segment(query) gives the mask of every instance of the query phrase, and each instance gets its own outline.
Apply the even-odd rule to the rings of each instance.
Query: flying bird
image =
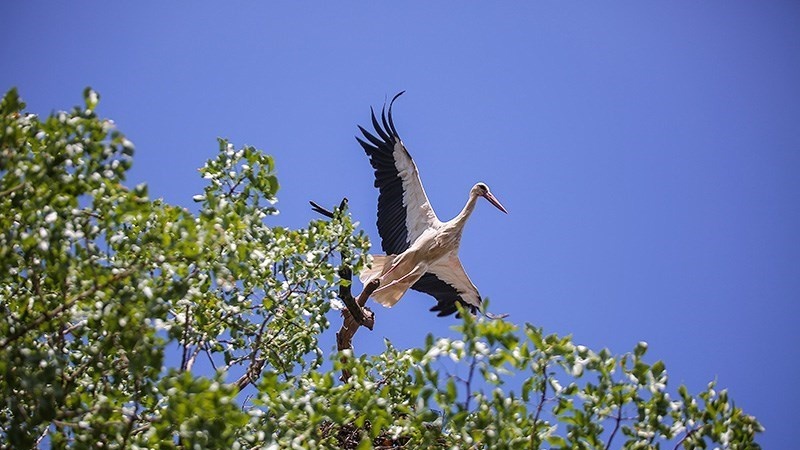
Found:
[[[461,303],[475,314],[481,303],[479,292],[466,273],[458,257],[458,251],[464,227],[479,197],[483,197],[504,213],[508,212],[491,192],[486,184],[480,182],[472,186],[465,206],[454,219],[444,222],[440,221],[431,206],[424,189],[415,163],[397,133],[392,117],[392,105],[404,91],[393,97],[386,112],[385,104],[382,110],[380,124],[371,108],[371,118],[375,134],[359,126],[364,138],[356,137],[368,156],[375,171],[375,187],[379,188],[377,223],[384,255],[373,255],[372,267],[363,271],[358,278],[365,284],[379,276],[381,286],[370,296],[383,306],[390,307],[397,303],[409,288],[433,296],[438,303],[430,309],[439,316],[446,316],[457,312],[456,304]]]

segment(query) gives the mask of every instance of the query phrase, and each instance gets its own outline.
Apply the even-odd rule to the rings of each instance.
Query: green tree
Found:
[[[83,106],[42,119],[28,112],[13,88],[0,104],[0,428],[0,447],[20,449],[47,445],[56,448],[478,448],[702,448],[712,443],[725,448],[759,448],[753,439],[763,428],[712,384],[693,396],[682,385],[670,394],[664,363],[645,361],[646,344],[640,343],[632,352],[616,356],[605,350],[596,352],[528,324],[478,318],[462,311],[461,339],[428,339],[418,348],[399,350],[386,341],[386,351],[377,355],[325,355],[318,337],[330,325],[326,316],[342,284],[337,265],[357,271],[367,264],[368,241],[342,209],[330,220],[315,220],[299,230],[268,225],[278,187],[272,158],[251,147],[238,148],[221,139],[218,155],[199,170],[207,182],[196,213],[148,197],[146,186],[125,187],[125,174],[132,162],[133,146],[110,122],[95,115],[99,95],[87,88]],[[166,348],[181,348],[178,357],[165,359]],[[351,374],[345,383],[338,380],[343,368]],[[213,369],[198,370],[198,359]]]

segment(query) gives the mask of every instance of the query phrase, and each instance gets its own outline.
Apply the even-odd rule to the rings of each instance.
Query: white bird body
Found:
[[[478,197],[484,197],[503,212],[507,212],[484,183],[476,183],[471,190],[466,204],[460,213],[450,221],[441,222],[433,210],[422,185],[416,165],[397,134],[391,116],[392,104],[399,94],[390,103],[387,122],[385,110],[381,116],[383,128],[372,113],[372,122],[381,140],[359,127],[369,143],[357,138],[369,156],[376,175],[375,185],[380,189],[378,208],[378,227],[384,249],[389,255],[373,255],[372,267],[362,272],[358,278],[365,284],[376,278],[380,277],[380,287],[371,295],[378,303],[390,307],[397,303],[409,288],[428,293],[436,298],[439,303],[431,309],[444,316],[456,312],[455,303],[465,304],[474,311],[480,306],[481,299],[477,289],[464,271],[457,254],[465,224],[475,207]]]
[[[377,276],[381,277],[381,286],[371,295],[378,303],[388,307],[392,307],[413,284],[433,266],[441,269],[449,266],[454,259],[458,262],[457,250],[460,243],[462,225],[451,222],[441,223],[438,227],[425,230],[413,244],[405,251],[398,255],[373,255],[373,269],[362,272],[360,276],[361,281],[366,284]],[[471,282],[466,278],[470,286],[474,288]]]

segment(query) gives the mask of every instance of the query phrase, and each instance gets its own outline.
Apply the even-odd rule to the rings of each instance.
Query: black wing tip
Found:
[[[374,107],[370,106],[371,120],[376,133],[388,144],[393,144],[399,141],[399,135],[393,122],[392,113],[392,108],[395,100],[407,91],[403,90],[393,96],[390,102],[389,101],[388,112],[385,102],[381,110],[380,121],[379,123]],[[359,126],[358,127],[361,131],[371,142],[370,135],[363,127]]]
[[[473,315],[477,314],[478,310],[476,306],[467,303],[462,300],[456,301],[440,301],[428,310],[432,312],[436,312],[437,317],[445,317],[453,315],[455,313],[457,318],[460,318],[460,314],[458,314],[458,309],[455,303],[460,303],[463,307]]]
[[[392,105],[395,101],[395,100],[406,92],[404,89],[393,96],[392,100],[390,102],[390,110]]]
[[[445,317],[451,315],[457,311],[453,303],[452,305],[448,305],[442,302],[443,303],[438,303],[429,309],[430,312],[435,312],[437,317]]]
[[[396,130],[395,126],[393,122],[392,112],[392,108],[395,101],[400,96],[405,93],[405,89],[396,94],[392,99],[389,104],[388,113],[388,124],[387,128],[389,128],[393,135],[399,137],[399,135]],[[384,123],[386,127],[386,121],[384,118]]]
[[[372,145],[366,142],[358,136],[355,136],[355,138],[362,147],[368,156],[372,156],[372,153],[376,152],[378,149]]]
[[[365,138],[371,142],[374,147],[379,148],[385,145],[385,140],[383,141],[379,139],[369,132],[364,128],[359,125],[357,126]]]

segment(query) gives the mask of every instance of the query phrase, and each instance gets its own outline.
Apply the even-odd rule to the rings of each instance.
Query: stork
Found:
[[[368,156],[375,171],[375,187],[379,188],[377,225],[385,255],[373,255],[372,267],[363,271],[358,277],[365,284],[378,277],[381,286],[370,296],[383,306],[390,307],[397,303],[409,288],[433,296],[438,303],[430,309],[439,316],[447,316],[457,311],[456,303],[461,303],[474,313],[480,306],[482,297],[466,273],[457,255],[465,223],[475,208],[478,197],[482,197],[503,212],[508,212],[491,192],[486,184],[479,182],[472,187],[465,206],[454,219],[444,222],[440,221],[431,206],[420,179],[418,169],[395,129],[392,117],[392,104],[404,91],[393,97],[388,108],[388,121],[385,105],[381,112],[381,124],[377,119],[375,113],[371,108],[371,120],[377,137],[362,127],[358,127],[366,140],[356,137]]]

